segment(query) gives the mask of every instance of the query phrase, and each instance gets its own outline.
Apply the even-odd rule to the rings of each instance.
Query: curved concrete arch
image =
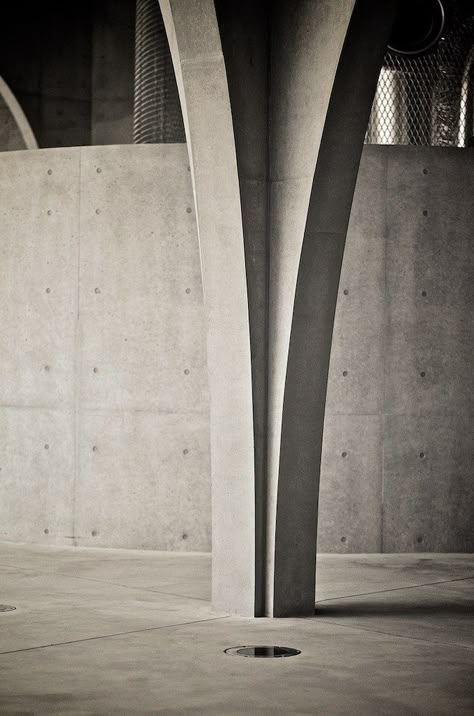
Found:
[[[355,0],[281,0],[275,3],[256,3],[252,0],[216,0],[216,4],[232,108],[241,198],[251,327],[256,466],[257,614],[273,616],[275,529],[282,407],[296,279],[312,182],[328,105],[341,51]]]
[[[36,139],[26,116],[15,96],[4,79],[0,75],[0,96],[11,115],[14,121],[19,133],[25,149],[38,149],[38,145]]]
[[[211,411],[211,437],[213,609],[250,616],[255,616],[255,504],[252,384],[247,289],[240,198],[232,120],[225,68],[213,0],[159,0],[167,34],[180,95],[191,169],[199,239],[204,297],[207,320],[208,367]]]
[[[295,290],[314,173],[320,149],[328,108],[343,45],[356,0],[342,0],[336,3],[330,0],[286,0],[276,3],[272,20],[274,50],[271,60],[271,91],[272,103],[270,175],[270,250],[269,331],[268,486],[266,615],[274,615],[276,554],[276,532],[282,421],[285,385]]]
[[[208,322],[208,352],[211,399],[211,455],[213,531],[213,603],[215,608],[244,615],[290,616],[314,611],[318,481],[329,355],[340,266],[365,129],[397,0],[381,3],[376,0],[280,0],[276,3],[255,4],[249,0],[216,0],[217,16],[213,0],[160,0],[180,94],[192,173]]]
[[[322,440],[329,361],[339,279],[349,219],[365,133],[386,46],[400,1],[357,0],[351,19],[339,62],[326,118],[313,181],[298,271],[286,376],[282,421],[275,546],[274,616],[314,614],[318,496]]]

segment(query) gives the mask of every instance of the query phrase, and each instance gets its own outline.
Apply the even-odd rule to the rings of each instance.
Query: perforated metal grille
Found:
[[[136,15],[135,68],[134,107],[134,143],[185,143],[185,135],[179,98],[172,61],[158,0],[137,0]]]
[[[452,21],[433,51],[421,56],[402,56],[390,51],[386,53],[382,70],[380,74],[367,132],[366,143],[375,144],[427,145],[465,147],[474,145],[473,127],[474,13],[473,7],[473,15]]]

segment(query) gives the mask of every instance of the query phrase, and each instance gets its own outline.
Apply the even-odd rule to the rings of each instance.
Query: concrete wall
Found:
[[[209,421],[200,266],[190,177],[185,146],[147,145],[6,153],[0,156],[0,193],[2,197],[0,308],[2,375],[0,382],[0,538],[18,541],[166,549],[207,550],[210,546]],[[468,423],[473,397],[469,323],[472,310],[469,240],[473,219],[474,167],[470,150],[372,146],[364,148],[341,280],[332,355],[324,442],[319,540],[319,551],[473,551],[474,488],[470,470],[472,438]]]
[[[106,147],[4,153],[0,158],[0,192],[2,196],[0,310],[2,370],[0,385],[0,538],[18,541],[181,550],[208,550],[210,546],[209,422],[205,354],[205,338],[198,247],[186,147],[182,145]]]
[[[318,547],[320,551],[357,552],[366,551],[472,551],[474,547],[472,524],[474,485],[472,481],[472,431],[468,428],[472,406],[472,270],[470,242],[473,214],[474,164],[470,150],[365,146],[355,197],[341,279],[332,352],[324,442]]]

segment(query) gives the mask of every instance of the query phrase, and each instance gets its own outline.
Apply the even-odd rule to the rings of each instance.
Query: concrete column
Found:
[[[159,0],[170,46],[181,102],[192,175],[202,270],[204,299],[207,322],[208,365],[210,396],[212,507],[213,603],[214,609],[250,616],[255,614],[255,515],[253,415],[248,303],[238,174],[227,80],[213,0]]]
[[[339,2],[302,0],[282,0],[275,5],[272,24],[271,83],[272,111],[270,130],[270,227],[269,364],[268,428],[267,545],[266,615],[273,615],[275,575],[275,543],[282,412],[288,353],[296,282],[313,178],[336,71],[355,0],[343,0]],[[315,568],[313,559],[304,569],[313,576]],[[307,543],[316,543],[315,534],[307,534]]]
[[[280,0],[274,3],[216,0],[217,19],[212,0],[160,0],[178,81],[192,165],[203,266],[204,291],[210,316],[208,349],[212,418],[214,604],[231,612],[273,616],[308,614],[314,607],[318,478],[329,354],[338,281],[348,217],[365,129],[394,11],[392,1],[379,8],[374,0],[358,0],[352,21],[354,0]],[[226,566],[235,559],[240,548],[239,567],[252,583],[245,596],[246,611],[241,611],[242,583]],[[225,421],[237,396],[232,371],[224,366],[233,366],[241,380],[238,396],[243,423]],[[215,321],[213,307],[221,304],[231,289],[232,306]],[[222,251],[216,226],[227,226],[227,247],[232,246],[232,256]],[[353,119],[346,120],[345,93],[350,94]],[[239,483],[225,473],[239,461]],[[311,341],[304,346],[305,328],[309,328]],[[248,611],[247,601],[253,589],[254,602]],[[305,243],[318,248],[301,253]],[[229,518],[234,503],[238,520]],[[338,240],[332,243],[328,234],[337,233]],[[316,293],[306,290],[315,284],[319,287]],[[334,151],[337,163],[327,162]],[[231,444],[242,452],[228,451]],[[225,282],[220,277],[228,266]]]
[[[329,362],[337,295],[345,243],[363,143],[380,70],[399,0],[390,0],[382,5],[376,0],[358,0],[353,11],[339,60],[325,119],[313,180],[299,262],[285,380],[280,442],[275,544],[274,617],[314,613],[316,546],[320,467]]]

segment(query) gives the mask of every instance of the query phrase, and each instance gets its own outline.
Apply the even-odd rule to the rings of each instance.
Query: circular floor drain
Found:
[[[287,647],[277,646],[241,646],[239,647],[234,647],[226,649],[224,652],[230,655],[235,655],[253,658],[277,658],[293,656],[301,653],[299,650]]]
[[[0,603],[0,612],[4,612],[16,610],[16,607],[7,605],[1,605]]]

